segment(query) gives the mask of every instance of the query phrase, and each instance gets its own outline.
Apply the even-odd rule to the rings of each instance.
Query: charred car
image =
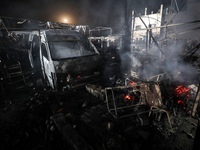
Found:
[[[75,31],[60,29],[44,29],[46,30],[32,31],[29,37],[29,57],[32,67],[36,70],[42,70],[41,75],[48,85],[50,85],[53,89],[58,90],[62,90],[70,88],[75,88],[98,80],[100,74],[101,62],[102,64],[101,56],[95,46],[89,41],[87,37]]]

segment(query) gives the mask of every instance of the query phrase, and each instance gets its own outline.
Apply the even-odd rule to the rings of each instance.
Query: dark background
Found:
[[[164,3],[164,8],[169,7],[171,3],[171,0],[3,0],[0,5],[0,16],[9,17],[29,19],[37,20],[41,21],[62,22],[65,18],[69,21],[66,23],[75,24],[88,25],[92,28],[96,26],[100,26],[113,27],[114,31],[119,33],[124,30],[125,12],[125,2],[127,1],[128,5],[127,9],[129,16],[131,16],[131,12],[134,8],[138,13],[144,14],[145,7],[148,7],[148,14],[152,11],[156,12],[160,9],[160,5]],[[180,8],[186,0],[177,0]]]

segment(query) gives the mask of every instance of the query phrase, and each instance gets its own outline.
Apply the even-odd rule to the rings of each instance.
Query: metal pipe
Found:
[[[152,109],[155,108],[157,110],[159,110],[165,112],[167,115],[168,120],[170,127],[172,130],[173,132],[173,130],[170,119],[169,114],[166,110],[162,109],[159,108],[155,106],[151,106],[149,114],[149,118],[150,117]]]
[[[150,35],[153,40],[158,48],[159,48],[160,51],[163,55],[163,52],[155,39],[153,35]],[[148,28],[144,21],[143,20],[139,14],[139,17],[143,24],[144,24],[148,32],[149,32],[149,29],[147,29]]]
[[[194,108],[193,106],[192,116],[194,117],[195,116],[198,105],[200,98],[200,82],[199,85],[197,93],[195,99]]]
[[[116,108],[117,110],[127,108],[138,106],[143,106],[143,104],[138,104],[134,105],[131,105],[122,107],[118,107]],[[116,109],[110,109],[111,111]]]

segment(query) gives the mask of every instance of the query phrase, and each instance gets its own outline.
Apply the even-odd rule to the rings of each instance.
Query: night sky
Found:
[[[59,22],[63,22],[64,18],[67,18],[67,23],[78,24],[90,25],[101,26],[113,26],[118,25],[124,21],[124,6],[125,0],[2,0],[0,7],[0,16],[12,17],[30,19],[45,21]],[[160,8],[160,3],[164,4],[164,7],[169,6],[171,1],[169,0],[128,0],[128,8],[131,10],[135,9],[139,12],[144,12],[144,8],[147,7],[151,10],[156,11]],[[184,0],[178,0],[183,1]]]

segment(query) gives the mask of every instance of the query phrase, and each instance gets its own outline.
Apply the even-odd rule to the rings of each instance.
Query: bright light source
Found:
[[[64,23],[67,23],[69,21],[65,18],[63,19]]]
[[[59,22],[68,24],[72,22],[72,20],[71,16],[70,16],[67,14],[61,14],[60,16],[59,14],[58,21]]]

